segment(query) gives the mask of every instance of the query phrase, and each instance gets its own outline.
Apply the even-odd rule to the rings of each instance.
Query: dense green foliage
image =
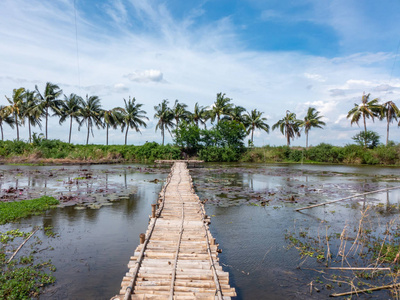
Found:
[[[29,200],[24,200],[16,202],[0,202],[0,224],[4,224],[8,222],[14,221],[32,214],[39,213],[48,209],[53,205],[59,204],[59,201],[52,197],[46,196],[42,196],[41,198]]]
[[[25,157],[29,162],[44,163],[48,162],[47,159],[64,159],[66,163],[71,162],[88,162],[92,163],[117,162],[151,162],[157,159],[181,159],[181,151],[179,147],[170,145],[163,146],[154,142],[146,143],[142,146],[122,145],[75,145],[66,143],[59,140],[49,140],[34,138],[34,143],[29,143],[18,141],[0,141],[0,157],[7,161],[7,158],[11,158],[15,156]]]
[[[185,152],[191,155],[198,155],[203,160],[209,162],[223,161],[227,162],[234,161],[238,161],[245,150],[244,144],[244,140],[247,134],[245,126],[241,123],[237,121],[232,121],[223,119],[209,130],[203,129],[199,129],[194,123],[188,124],[184,121],[182,121],[174,132],[176,137],[175,142],[176,144],[181,146]]]
[[[381,145],[372,149],[367,149],[362,145],[348,145],[341,147],[333,146],[329,144],[322,143],[317,146],[308,149],[302,148],[291,148],[282,146],[276,147],[266,146],[249,150],[242,156],[241,161],[252,162],[293,162],[316,163],[332,163],[355,164],[384,165],[400,165],[400,145],[396,145],[392,143],[387,146]]]
[[[379,136],[376,132],[368,130],[366,131],[362,131],[351,138],[359,145],[364,145],[364,146],[372,149],[373,148],[377,147],[379,144]]]

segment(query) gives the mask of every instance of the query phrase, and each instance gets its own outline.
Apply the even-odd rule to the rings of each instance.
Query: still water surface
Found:
[[[284,234],[306,228],[311,232],[325,234],[327,223],[331,232],[341,232],[344,226],[353,226],[358,222],[362,208],[369,204],[382,204],[383,210],[379,217],[382,222],[395,216],[387,208],[394,205],[399,206],[399,191],[395,190],[307,210],[302,213],[294,212],[295,208],[306,206],[311,203],[331,200],[366,191],[398,185],[399,169],[343,166],[208,164],[204,167],[191,170],[197,192],[202,200],[206,200],[206,209],[211,218],[210,230],[222,249],[220,262],[225,270],[230,272],[230,282],[236,289],[239,299],[326,299],[330,293],[322,283],[319,287],[320,293],[310,294],[308,284],[318,276],[314,270],[321,270],[324,266],[312,259],[302,259],[296,249],[290,248]],[[122,277],[128,270],[126,266],[139,241],[139,234],[146,231],[152,203],[156,202],[157,196],[168,173],[167,169],[153,169],[143,165],[101,165],[97,166],[45,167],[30,167],[0,166],[2,191],[12,186],[22,189],[21,195],[46,193],[57,197],[80,194],[85,201],[76,200],[82,208],[88,203],[106,204],[99,209],[77,209],[74,205],[50,210],[44,215],[24,219],[18,223],[0,226],[0,232],[16,228],[27,231],[36,226],[53,226],[58,236],[49,240],[41,232],[36,235],[43,240],[38,256],[52,261],[57,268],[55,285],[47,288],[39,299],[108,299],[118,293]],[[121,199],[108,206],[108,193],[113,201],[123,194]],[[87,179],[76,179],[90,173]],[[389,296],[383,292],[380,296]]]

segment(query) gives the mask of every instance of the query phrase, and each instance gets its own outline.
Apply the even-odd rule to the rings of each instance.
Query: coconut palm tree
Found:
[[[199,122],[203,124],[205,124],[206,118],[206,109],[202,106],[199,105],[198,102],[196,102],[193,112],[191,115],[190,119],[195,123],[197,127],[199,126]]]
[[[400,111],[399,109],[394,102],[390,101],[388,101],[382,104],[382,119],[385,118],[386,118],[387,122],[387,131],[386,146],[388,145],[389,137],[389,125],[395,120],[397,121],[399,114],[400,116]]]
[[[222,93],[218,93],[216,99],[216,100],[212,106],[210,111],[211,121],[214,122],[216,118],[218,124],[222,115],[228,115],[232,108],[233,108],[233,105],[234,104],[230,103],[231,99],[227,97],[225,97],[225,92],[223,95]]]
[[[109,127],[116,129],[118,126],[123,124],[123,119],[124,109],[120,107],[116,107],[110,110],[102,110],[101,115],[103,122],[106,127],[106,145],[108,145],[109,129]]]
[[[14,122],[16,126],[17,134],[17,141],[19,141],[19,128],[20,120],[22,119],[23,111],[23,107],[24,109],[23,103],[25,95],[25,89],[21,87],[21,88],[17,89],[13,89],[13,95],[11,99],[6,96],[6,98],[10,105],[6,107],[10,114],[12,114],[14,118]]]
[[[41,116],[42,114],[40,109],[38,105],[39,105],[39,100],[37,99],[35,91],[31,91],[27,90],[25,94],[25,98],[23,114],[22,122],[24,123],[25,118],[26,118],[28,122],[29,134],[29,142],[32,142],[31,126],[36,126],[37,124],[41,130]]]
[[[84,122],[87,126],[87,136],[86,145],[88,145],[90,131],[94,137],[93,130],[93,126],[95,126],[99,129],[104,126],[101,120],[101,99],[97,96],[90,96],[86,95],[86,100],[82,99],[81,101],[80,116],[82,118],[79,124],[78,131]]]
[[[145,116],[146,112],[147,111],[141,110],[142,105],[144,104],[135,103],[136,99],[133,97],[131,100],[130,96],[127,102],[124,98],[125,106],[122,121],[122,125],[121,130],[123,131],[126,125],[125,141],[125,145],[127,145],[127,139],[129,127],[136,130],[136,132],[140,132],[139,126],[142,126],[147,127],[147,124],[143,121],[144,119],[148,120],[149,119]]]
[[[62,90],[60,89],[58,85],[47,82],[44,91],[42,95],[39,90],[37,84],[35,87],[37,93],[37,97],[38,97],[40,102],[38,107],[39,107],[42,113],[45,117],[45,139],[48,139],[48,125],[49,109],[53,111],[54,113],[59,114],[59,108],[62,102],[62,101],[57,98],[62,94]]]
[[[296,114],[291,112],[287,110],[286,112],[286,116],[280,120],[272,126],[272,130],[279,128],[282,134],[286,136],[287,140],[287,145],[289,148],[290,144],[290,139],[294,139],[296,136],[300,137],[300,125],[301,121],[297,119],[296,118]]]
[[[242,114],[247,111],[246,110],[244,107],[240,106],[234,106],[228,111],[227,115],[223,117],[223,119],[232,120],[232,121],[236,121],[241,124],[244,124],[245,122],[245,116]]]
[[[255,129],[258,129],[263,130],[268,133],[269,133],[269,126],[266,122],[268,118],[262,117],[263,113],[264,112],[261,112],[256,109],[255,109],[250,112],[251,113],[247,112],[244,116],[244,121],[245,125],[248,129],[247,134],[250,134],[251,131],[251,142],[253,145],[253,136]]]
[[[59,122],[60,124],[64,123],[67,119],[69,116],[70,121],[69,138],[68,143],[71,143],[71,139],[72,131],[73,120],[75,120],[79,125],[80,121],[80,115],[81,111],[80,111],[83,100],[81,97],[73,93],[72,92],[69,96],[65,95],[64,96],[64,101],[61,103],[60,108],[60,118]]]
[[[176,128],[178,128],[180,119],[181,120],[185,120],[186,122],[190,117],[191,112],[187,111],[187,105],[183,103],[179,103],[179,100],[175,100],[174,107],[173,105],[172,111],[176,124]]]
[[[326,125],[323,121],[319,120],[324,117],[319,115],[320,112],[315,109],[316,108],[310,107],[309,106],[306,116],[305,116],[303,121],[301,121],[300,126],[304,128],[305,129],[306,139],[306,150],[308,147],[308,141],[309,131],[313,128],[321,128]]]
[[[170,129],[174,127],[173,121],[174,117],[174,115],[170,108],[168,107],[168,103],[169,103],[165,98],[159,105],[155,106],[154,107],[154,108],[156,112],[154,116],[154,118],[158,119],[157,126],[156,124],[155,130],[159,129],[161,130],[162,140],[162,145],[164,145],[165,130],[166,128],[171,135],[172,135]]]
[[[351,118],[351,125],[355,122],[358,126],[358,123],[361,117],[363,118],[364,130],[364,134],[367,135],[366,118],[371,118],[374,122],[374,117],[378,117],[381,111],[381,107],[378,103],[378,99],[369,100],[370,94],[366,95],[365,96],[365,92],[362,97],[361,102],[359,105],[355,103],[353,108],[348,112],[347,118]],[[366,148],[366,139],[364,145]]]
[[[11,115],[9,108],[3,105],[0,105],[0,127],[1,131],[2,141],[4,141],[3,127],[3,123],[8,124],[13,130],[14,128],[15,121],[14,119]]]

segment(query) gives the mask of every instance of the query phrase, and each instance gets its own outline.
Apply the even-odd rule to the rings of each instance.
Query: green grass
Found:
[[[29,200],[24,200],[16,202],[4,202],[0,203],[0,224],[4,224],[10,222],[18,220],[18,219],[26,217],[33,214],[37,214],[42,212],[50,208],[54,205],[59,204],[59,201],[52,197],[47,196],[43,196],[40,198]]]

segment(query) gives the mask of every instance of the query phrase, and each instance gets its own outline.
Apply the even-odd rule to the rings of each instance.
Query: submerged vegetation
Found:
[[[362,211],[358,225],[353,228],[347,225],[339,232],[335,232],[333,228],[324,221],[321,221],[321,228],[315,233],[316,229],[308,228],[301,228],[292,232],[287,231],[285,238],[288,244],[288,248],[296,248],[304,261],[299,265],[299,269],[307,259],[314,259],[327,269],[318,273],[323,274],[322,279],[318,276],[313,282],[321,288],[334,291],[349,288],[350,292],[340,294],[335,293],[330,296],[343,296],[355,294],[370,293],[375,290],[390,289],[392,293],[393,298],[398,299],[399,295],[400,255],[399,245],[400,229],[398,217],[382,223],[375,220],[379,214],[379,207],[384,205],[379,204],[374,207],[369,205]],[[399,206],[393,205],[387,208],[394,214],[398,213]]]
[[[23,242],[20,247],[22,246],[33,233],[25,232],[15,229],[3,233],[0,232],[1,239],[0,244],[0,299],[29,299],[38,297],[41,288],[47,285],[55,282],[55,277],[50,273],[55,271],[55,268],[51,261],[39,262],[35,259],[34,254],[37,253],[34,246],[42,244],[41,239],[36,239],[36,241],[31,244],[32,251],[30,254],[21,256],[17,259],[12,260],[13,256],[9,257],[5,257],[7,253],[13,251],[20,242]],[[14,254],[18,252],[19,247],[14,253]]]

